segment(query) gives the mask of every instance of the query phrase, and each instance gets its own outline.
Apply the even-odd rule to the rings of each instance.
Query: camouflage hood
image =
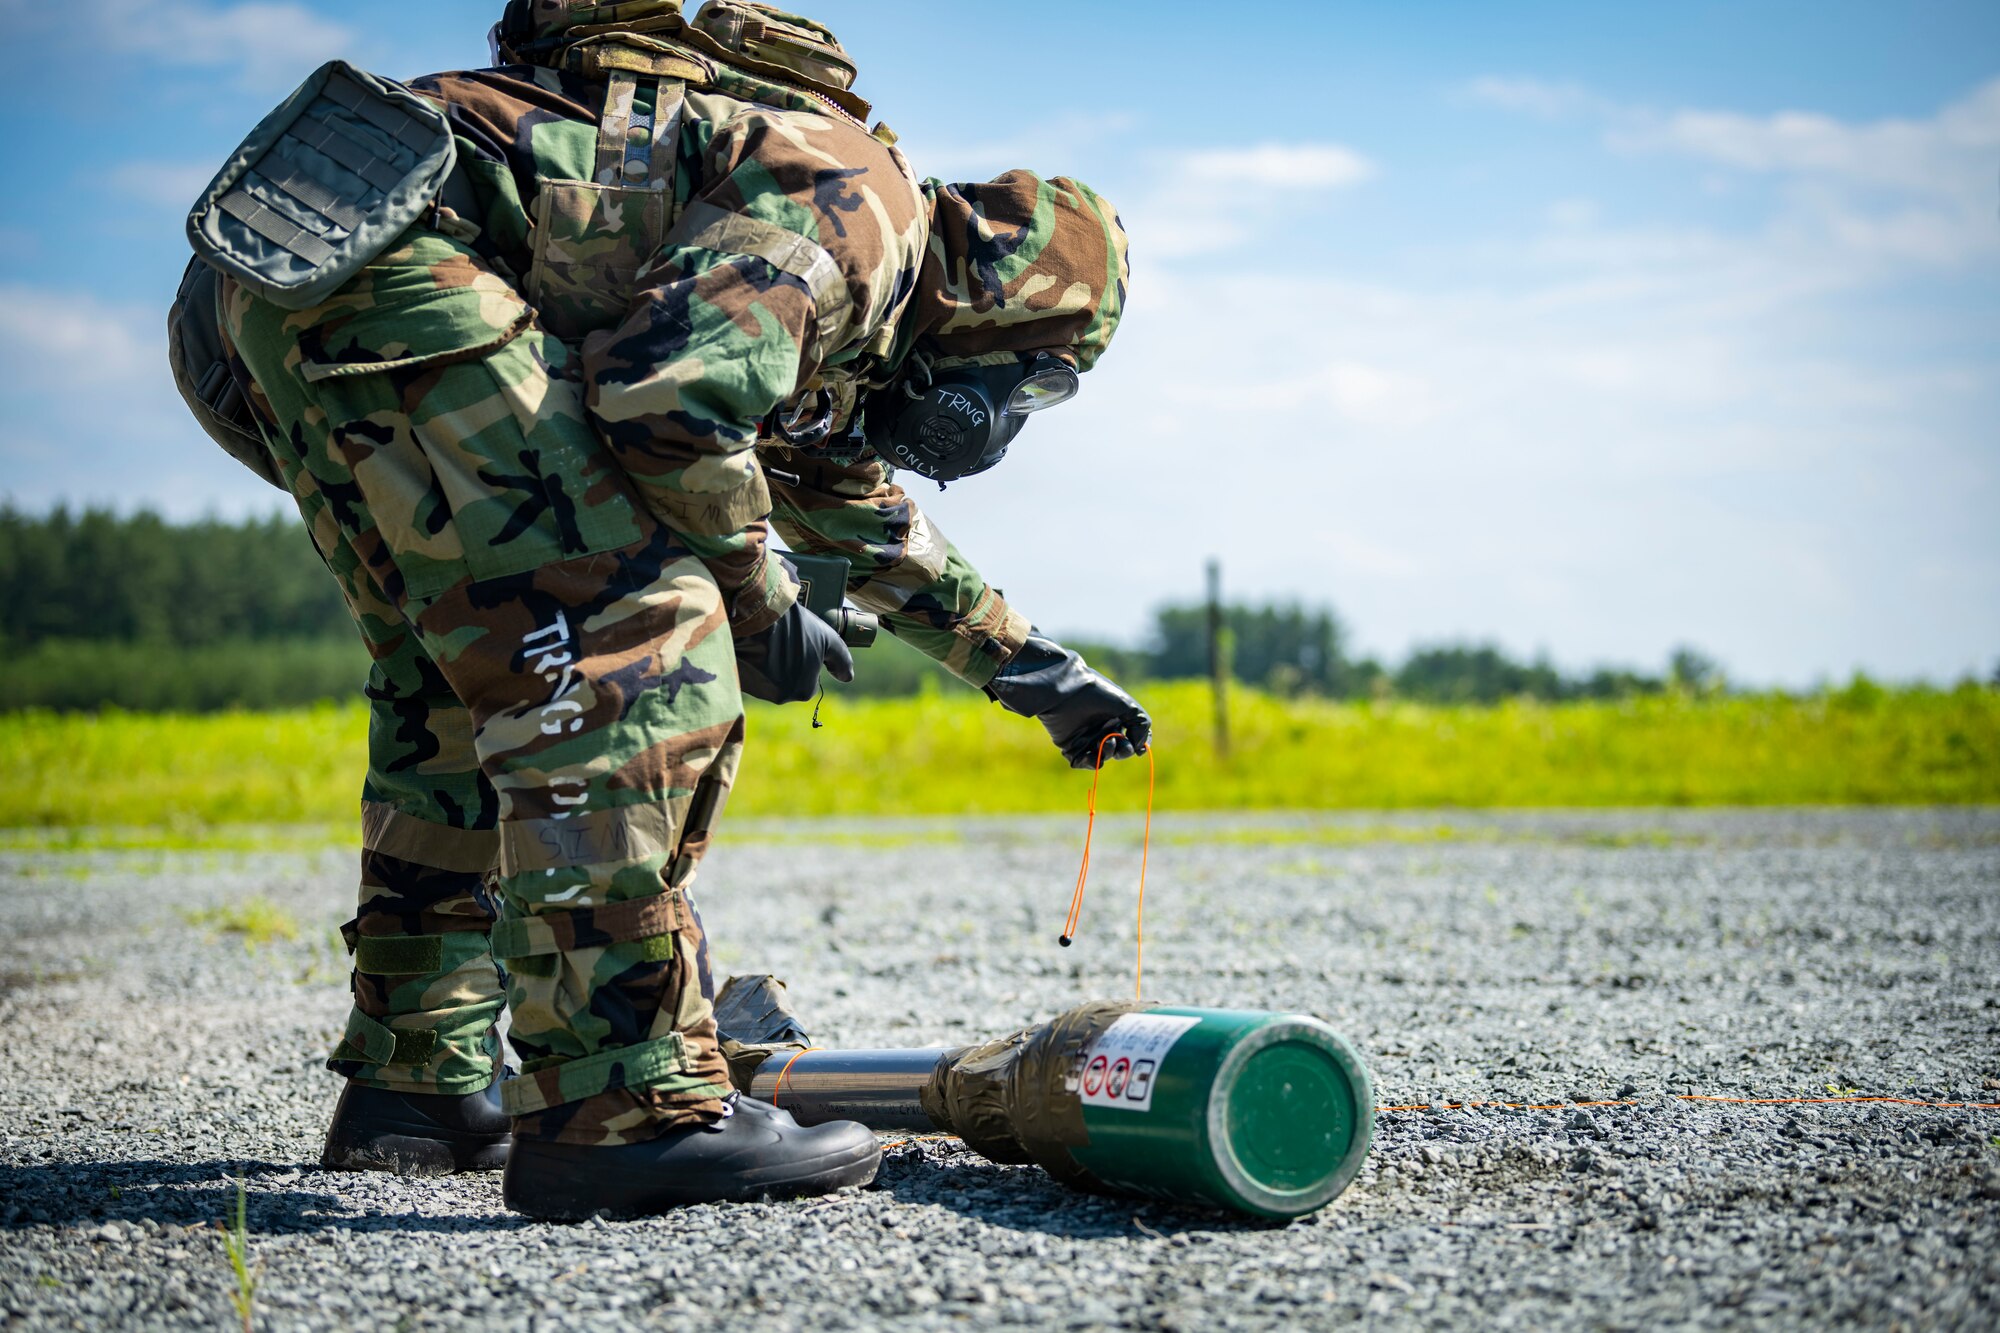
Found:
[[[1045,351],[1068,352],[1081,371],[1090,369],[1110,341],[1122,315],[1129,275],[1127,235],[1110,202],[1068,177],[1044,178],[1022,169],[983,184],[924,183],[932,208],[929,250],[906,320],[918,347],[939,358],[980,358],[1001,354]]]
[[[683,0],[624,0],[614,3],[603,3],[598,0],[510,0],[494,33],[496,49],[502,57],[524,63],[539,63],[537,57],[557,49],[551,40],[575,28],[635,25],[654,20],[679,18]]]

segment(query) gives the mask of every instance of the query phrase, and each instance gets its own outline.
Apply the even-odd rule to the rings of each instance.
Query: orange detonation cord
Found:
[[[2000,1110],[2000,1103],[1935,1101],[1874,1095],[1811,1097],[1751,1098],[1695,1094],[1673,1094],[1672,1101],[1737,1105],[1820,1105],[1883,1104],[1918,1108]],[[1060,943],[1068,948],[1077,936],[1084,896],[1091,863],[1099,786],[1104,766],[1104,751],[1117,732],[1100,742],[1088,800],[1085,843],[1078,875]],[[1377,1113],[1493,1109],[1551,1112],[1587,1108],[1634,1106],[1645,1104],[1636,1098],[1543,1104],[1484,1101],[1376,1106]],[[1143,946],[1144,904],[1157,773],[1150,745],[1146,752],[1149,763],[1147,807],[1138,897],[1137,954],[1135,965],[1135,994],[1143,998]],[[956,1140],[958,1135],[914,1135],[882,1144],[885,1152],[921,1143]],[[792,1064],[806,1051],[793,1056],[781,1072],[772,1096],[774,1104]]]
[[[1104,768],[1104,751],[1112,740],[1121,738],[1121,732],[1105,735],[1099,743],[1087,805],[1086,838],[1077,880],[1060,942],[1062,947],[1069,948],[1077,936],[1087,880],[1090,870],[1099,785]],[[1157,773],[1153,745],[1144,750],[1148,760],[1148,787],[1141,870],[1138,885],[1135,972],[1135,998],[1143,998],[1143,939],[1145,892],[1150,853],[1150,841]]]
[[[822,1049],[815,1046],[809,1046],[798,1051],[788,1060],[780,1071],[772,1089],[770,1103],[774,1108],[778,1106],[783,1087],[793,1065],[804,1055]]]
[[[1674,1094],[1673,1099],[1678,1101],[1740,1105],[1810,1105],[1889,1104],[1924,1108],[2000,1110],[2000,1103],[1950,1102],[1867,1095],[1823,1097],[1745,1098],[1692,1094]],[[1537,1111],[1557,1111],[1583,1108],[1643,1105],[1642,1101],[1627,1099],[1546,1104],[1531,1104],[1491,1101],[1377,1106],[1377,1112],[1409,1112],[1443,1110],[1503,1109]]]
[[[2000,1103],[1954,1102],[1862,1095],[1843,1097],[1747,1098],[1690,1094],[1675,1094],[1673,1101],[1741,1105],[1811,1105],[1888,1104],[1913,1108],[2000,1110]],[[1636,1100],[1607,1100],[1544,1104],[1531,1104],[1489,1101],[1377,1106],[1377,1113],[1461,1110],[1500,1109],[1550,1112],[1589,1108],[1633,1106],[1644,1104]],[[956,1140],[957,1135],[917,1135],[882,1144],[884,1152],[923,1142]]]

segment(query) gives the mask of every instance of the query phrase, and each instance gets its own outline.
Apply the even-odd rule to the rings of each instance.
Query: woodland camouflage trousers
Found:
[[[497,1020],[504,1000],[523,1070],[501,1093],[520,1136],[591,1145],[636,1142],[721,1113],[728,1086],[705,982],[705,942],[687,892],[737,769],[744,727],[733,649],[719,590],[703,565],[639,507],[584,414],[569,349],[534,326],[522,300],[457,243],[418,227],[325,305],[289,313],[230,285],[223,320],[277,462],[373,656],[360,907],[346,934],[354,950],[353,1013],[330,1067],[371,1085],[453,1093],[484,1089],[498,1073]]]

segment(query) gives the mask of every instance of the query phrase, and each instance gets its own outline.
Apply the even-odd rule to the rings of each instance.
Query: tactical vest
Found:
[[[759,4],[712,0],[691,23],[674,14],[600,32],[579,28],[551,64],[607,86],[593,180],[539,180],[534,205],[534,247],[526,294],[550,332],[572,344],[621,321],[638,291],[640,269],[682,218],[675,191],[676,145],[690,90],[787,110],[840,117],[864,129],[870,105],[850,91],[857,70],[831,32],[813,21]],[[861,394],[885,382],[895,329],[892,321],[864,347],[824,366],[766,426],[787,442],[813,448],[825,444],[836,422],[851,420]],[[696,238],[715,248],[756,255],[809,284],[840,280],[791,233],[719,212]],[[878,124],[872,133],[893,146],[895,135]]]
[[[692,22],[673,10],[627,24],[569,29],[548,64],[608,85],[591,180],[539,180],[533,207],[534,245],[525,294],[552,335],[573,344],[620,321],[638,292],[640,270],[681,218],[674,188],[679,134],[689,90],[781,109],[841,117],[864,129],[870,105],[850,91],[857,70],[831,32],[808,19],[746,0],[711,0]],[[172,371],[205,431],[241,460],[256,430],[245,403],[210,390],[225,381],[212,339],[193,327],[214,318],[214,275],[225,272],[277,304],[299,310],[323,300],[452,193],[455,156],[443,114],[398,84],[333,61],[254,129],[189,215],[188,231],[197,253],[169,317]],[[895,328],[891,321],[863,348],[840,351],[769,423],[787,442],[814,444],[851,416],[862,392],[885,381]],[[715,247],[758,256],[812,286],[841,278],[792,233],[719,211],[702,234]],[[339,179],[316,178],[300,168],[299,142],[347,168]],[[878,124],[875,136],[893,146],[895,136]]]

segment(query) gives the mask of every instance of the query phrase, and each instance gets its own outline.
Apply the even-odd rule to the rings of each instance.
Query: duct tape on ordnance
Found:
[[[402,85],[337,60],[322,66],[255,128],[218,173],[187,218],[188,237],[197,254],[211,266],[282,308],[301,311],[325,300],[427,214],[455,161],[454,141],[443,111]]]
[[[1147,1007],[1137,1003],[1102,1002],[1086,1005],[1048,1023],[966,1050],[940,1069],[922,1096],[924,1108],[939,1126],[964,1138],[969,1146],[996,1163],[1040,1165],[1065,1184],[1086,1189],[1105,1188],[1072,1154],[1090,1143],[1080,1091],[1080,1075],[1092,1044],[1121,1017]]]

